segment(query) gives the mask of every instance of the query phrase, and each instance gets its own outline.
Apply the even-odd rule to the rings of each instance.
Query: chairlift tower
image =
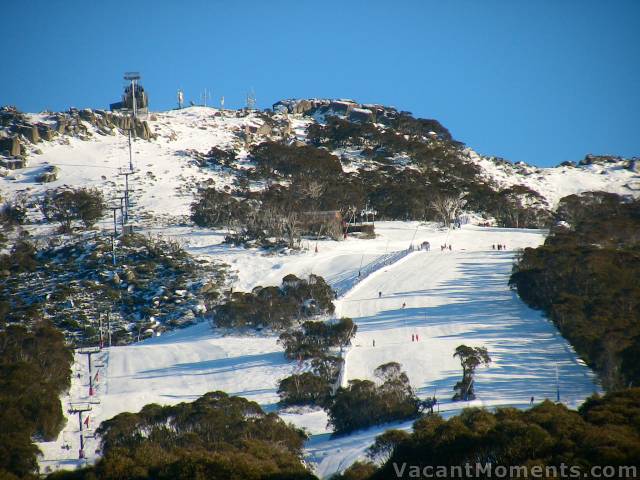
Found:
[[[79,426],[80,446],[78,454],[79,459],[85,459],[84,444],[84,439],[83,424],[82,413],[88,412],[92,410],[90,403],[85,406],[71,406],[68,411],[69,414],[78,414]]]
[[[112,237],[112,255],[113,265],[116,266],[116,247],[117,227],[116,210],[120,210],[122,216],[122,202],[120,206],[114,205],[108,208],[113,211],[113,223],[114,229]]]
[[[136,88],[137,84],[141,77],[139,72],[125,72],[124,79],[131,82],[132,100],[132,107],[133,117],[136,118],[137,114],[136,92]]]
[[[129,209],[131,205],[130,197],[129,192],[130,192],[129,187],[129,176],[137,172],[133,169],[127,170],[121,169],[118,175],[125,177],[125,187],[123,199],[124,199],[123,225],[128,224],[129,220]]]
[[[93,380],[92,369],[91,356],[100,353],[100,349],[90,349],[92,350],[79,351],[80,355],[81,354],[87,355],[88,359],[89,384],[89,397],[94,396]]]

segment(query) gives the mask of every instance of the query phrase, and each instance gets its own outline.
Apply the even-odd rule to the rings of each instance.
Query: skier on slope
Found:
[[[380,292],[379,290],[379,298],[381,298],[382,294],[381,290]]]

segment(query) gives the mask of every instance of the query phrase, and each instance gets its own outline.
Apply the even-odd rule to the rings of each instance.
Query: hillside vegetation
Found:
[[[509,468],[516,467],[540,468],[540,478],[560,478],[562,465],[567,475],[569,471],[579,477],[581,473],[590,475],[590,468],[607,466],[624,475],[627,467],[640,468],[640,425],[637,420],[640,416],[640,389],[635,388],[587,400],[577,412],[546,401],[527,411],[501,407],[494,412],[476,408],[467,409],[461,414],[446,420],[438,415],[428,415],[415,422],[413,432],[389,431],[377,438],[375,443],[369,450],[370,457],[381,466],[370,463],[357,463],[335,479],[352,480],[400,478],[419,478],[425,467],[432,467],[431,474],[437,479],[436,472],[440,469],[441,478],[464,478],[465,465],[488,464]],[[481,474],[476,478],[496,478],[496,474]]]
[[[37,458],[39,450],[32,440],[42,440],[49,441],[55,439],[66,422],[59,395],[69,388],[73,353],[66,347],[63,335],[49,323],[41,321],[36,323],[31,330],[19,325],[11,325],[0,331],[0,478],[30,477],[38,469]]]
[[[191,324],[218,300],[224,277],[224,267],[218,263],[196,260],[174,241],[138,235],[127,235],[116,240],[116,264],[113,263],[112,245],[109,237],[93,233],[64,238],[52,237],[49,244],[43,245],[26,236],[19,237],[8,254],[0,255],[0,326],[15,323],[26,325],[38,318],[47,318],[76,345],[97,344],[100,339],[100,321],[103,328],[103,341],[107,340],[107,325],[109,325],[113,344],[123,344],[149,335],[148,330],[161,331]]]
[[[302,447],[306,436],[303,432],[286,424],[274,413],[265,413],[258,404],[239,397],[231,397],[223,392],[210,392],[191,403],[181,403],[174,406],[146,405],[139,413],[122,413],[102,423],[97,433],[101,436],[103,457],[92,467],[76,472],[63,472],[48,476],[52,480],[91,480],[97,478],[105,480],[147,479],[164,480],[207,480],[211,479],[240,480],[279,479],[302,480],[315,478],[301,462]]]
[[[640,369],[637,362],[640,357],[640,202],[601,191],[563,198],[556,213],[557,223],[542,247],[525,249],[514,269],[511,282],[523,300],[533,308],[542,309],[552,320],[581,356],[599,373],[605,387],[609,389],[640,385]]]

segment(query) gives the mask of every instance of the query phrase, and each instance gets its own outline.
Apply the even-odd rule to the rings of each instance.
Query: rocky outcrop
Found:
[[[29,124],[20,124],[15,127],[17,133],[23,136],[30,142],[35,144],[41,141],[37,126]]]
[[[272,104],[274,113],[282,113],[299,114],[311,116],[319,115],[343,117],[353,122],[377,122],[385,124],[390,124],[401,115],[409,112],[399,112],[393,107],[389,107],[378,104],[362,104],[350,99],[285,99]]]
[[[349,113],[349,120],[362,123],[371,122],[375,121],[375,116],[372,110],[361,108],[352,108]]]
[[[274,112],[279,113],[304,114],[309,112],[322,106],[327,106],[330,102],[330,100],[322,99],[286,99],[275,103],[272,107]]]
[[[27,161],[25,158],[15,157],[17,158],[0,159],[0,166],[5,168],[9,170],[15,170],[25,168],[27,165]]]
[[[21,155],[21,146],[20,139],[16,136],[11,137],[0,137],[0,154],[11,157],[16,157]]]
[[[41,174],[36,177],[36,182],[43,183],[49,183],[57,180],[58,178],[59,168],[55,166],[47,166]]]
[[[71,109],[68,112],[55,114],[53,118],[55,121],[55,128],[52,130],[59,134],[64,135],[77,136],[81,138],[92,136],[86,124],[89,124],[95,128],[96,133],[103,135],[115,135],[117,130],[123,134],[127,134],[130,129],[133,135],[138,138],[149,140],[157,137],[151,130],[147,121],[137,118],[134,120],[128,115],[122,115],[117,113],[101,110],[81,109],[83,110]]]

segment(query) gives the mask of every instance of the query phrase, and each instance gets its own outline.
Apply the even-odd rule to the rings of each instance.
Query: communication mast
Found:
[[[256,106],[256,102],[255,93],[253,89],[253,87],[247,95],[246,100],[246,106],[247,110],[255,110]]]
[[[207,105],[207,100],[210,99],[211,99],[211,93],[206,87],[201,95],[202,102],[204,107],[208,106]]]
[[[178,108],[181,109],[183,108],[184,100],[184,93],[182,89],[178,89],[177,94],[177,96]]]

